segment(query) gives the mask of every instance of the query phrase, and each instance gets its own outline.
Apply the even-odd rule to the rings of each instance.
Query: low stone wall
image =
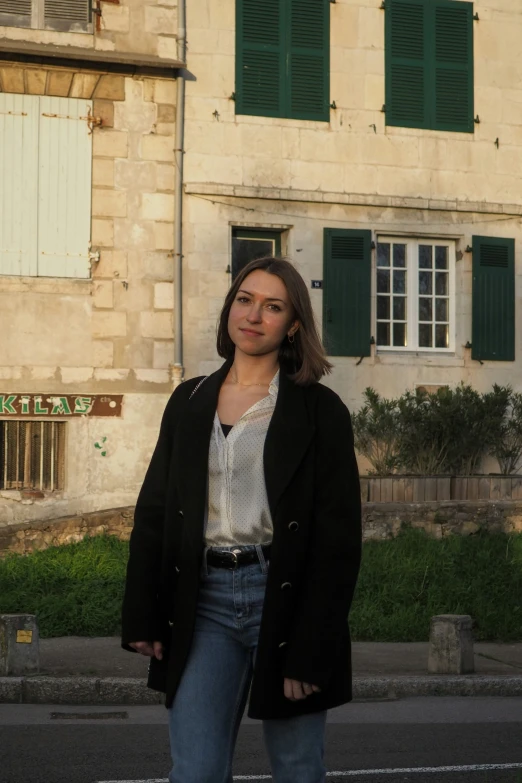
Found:
[[[522,501],[505,501],[501,502],[485,501],[469,502],[448,501],[444,502],[402,503],[363,503],[363,535],[365,540],[394,538],[403,527],[421,528],[436,539],[449,535],[471,535],[480,531],[513,533],[522,531]]]
[[[400,503],[363,503],[363,540],[379,540],[393,538],[405,527],[424,529],[429,535],[438,538],[448,535],[471,535],[482,529],[491,532],[522,532],[522,502],[511,501],[497,502],[488,501],[468,502],[450,501],[446,502]],[[121,540],[128,540],[132,528],[134,507],[125,507],[76,516],[21,524],[0,528],[0,556],[8,552],[25,553],[53,546],[77,542],[88,536],[104,534],[117,536]]]
[[[51,520],[35,521],[0,528],[0,556],[8,552],[13,552],[21,554],[50,547],[82,541],[85,537],[104,534],[117,536],[120,540],[128,540],[132,529],[134,507],[124,507]]]

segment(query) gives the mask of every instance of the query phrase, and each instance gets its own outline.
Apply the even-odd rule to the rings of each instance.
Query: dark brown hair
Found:
[[[228,330],[229,313],[233,302],[246,277],[255,270],[261,270],[279,277],[286,287],[294,313],[294,318],[298,320],[300,325],[294,336],[294,340],[291,344],[286,335],[280,347],[279,361],[296,384],[305,386],[319,381],[322,376],[331,372],[332,366],[327,359],[318,332],[310,298],[305,282],[292,263],[285,259],[270,257],[263,257],[249,262],[236,277],[226,297],[219,319],[217,333],[217,353],[225,359],[233,359],[235,351],[235,345],[230,337]]]

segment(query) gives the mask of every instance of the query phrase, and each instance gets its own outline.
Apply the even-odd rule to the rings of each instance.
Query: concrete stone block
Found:
[[[129,369],[112,369],[96,368],[94,371],[94,379],[96,380],[114,382],[120,382],[124,381],[128,378],[130,371]]]
[[[120,158],[126,158],[128,154],[128,134],[122,131],[98,129],[94,131],[93,138],[93,156]]]
[[[160,6],[145,5],[144,10],[145,31],[149,33],[161,35],[163,34],[172,35],[176,35],[177,31],[177,15],[174,9]]]
[[[154,251],[138,255],[136,263],[133,263],[133,268],[139,271],[142,275],[155,280],[163,281],[173,274],[174,263],[170,253],[163,251]],[[173,229],[171,224],[165,224],[171,226],[171,230],[170,235],[173,236]],[[156,224],[157,227],[164,224]]]
[[[12,677],[0,677],[0,704],[12,703],[13,704],[22,702],[22,678]]]
[[[116,278],[125,279],[127,275],[127,256],[126,252],[119,250],[101,250],[100,256],[100,260],[94,268],[93,277],[98,278]]]
[[[168,339],[172,337],[173,331],[173,316],[171,312],[142,312],[140,315],[139,326],[141,336],[146,337],[164,339]]]
[[[106,74],[101,76],[96,86],[93,97],[103,99],[117,101],[121,101],[125,100],[125,80],[123,76]]]
[[[154,309],[159,310],[172,310],[174,306],[174,297],[173,284],[169,282],[162,282],[154,284]]]
[[[126,192],[109,189],[100,189],[94,188],[92,194],[92,215],[100,217],[125,217],[127,214],[127,205]]]
[[[472,618],[468,615],[448,615],[435,616],[431,618],[429,654],[428,663],[428,672],[434,674],[465,674],[474,672],[474,658],[472,628]]]
[[[61,367],[61,374],[62,382],[68,384],[85,383],[92,379],[93,375],[93,367]]]
[[[175,119],[176,111],[174,105],[168,104],[159,104],[157,107],[157,117],[158,123],[174,123]]]
[[[92,361],[95,368],[110,368],[113,364],[113,355],[114,347],[112,341],[95,340],[93,343]]]
[[[122,312],[114,312],[94,311],[92,314],[92,319],[91,332],[93,337],[97,338],[125,336],[127,332],[126,319],[126,313]]]
[[[100,78],[98,74],[82,73],[75,73],[72,82],[69,93],[69,97],[89,99],[92,97],[93,93]]]
[[[112,128],[114,125],[114,101],[99,99],[94,99],[93,104],[93,114],[102,120],[102,127],[108,127]]]
[[[47,70],[27,69],[25,75],[25,85],[27,94],[42,95],[46,95]]]
[[[120,159],[115,162],[115,181],[116,187],[127,190],[137,190],[141,193],[148,192],[152,192],[156,190],[156,163],[152,161],[141,162],[133,160]]]
[[[156,170],[155,168],[157,190],[173,192],[175,183],[175,168],[173,165],[165,164],[156,164]]]
[[[142,83],[143,81],[143,100],[148,102],[155,101],[154,94],[155,80],[151,78],[143,78]]]
[[[155,341],[153,345],[153,369],[167,369],[172,361],[173,362],[174,357],[173,342],[164,340],[166,341]]]
[[[170,222],[174,220],[174,198],[169,194],[147,193],[143,193],[142,198],[142,216],[144,219]]]
[[[176,59],[177,55],[177,39],[175,35],[157,35],[157,52],[158,56],[170,59]]]
[[[25,92],[24,77],[24,71],[20,68],[6,66],[1,68],[0,69],[0,84],[3,92],[23,94]]]
[[[154,100],[156,104],[165,104],[176,105],[176,95],[177,89],[176,80],[172,79],[156,79],[154,83]]]
[[[67,97],[69,93],[73,79],[74,73],[71,71],[49,71],[47,79],[45,94],[52,96]]]
[[[92,230],[91,234],[93,246],[106,247],[112,247],[114,243],[114,224],[112,219],[106,219],[94,218],[92,221]]]
[[[113,285],[112,281],[106,281],[98,280],[94,283],[93,299],[93,303],[96,308],[112,309],[114,302],[113,289]]]
[[[129,313],[131,312],[136,313],[151,310],[153,301],[153,294],[151,282],[145,279],[135,279],[133,275],[127,286],[125,281],[114,280],[114,305],[116,310],[124,310]]]
[[[147,134],[153,131],[156,118],[156,109],[153,103],[144,101],[143,98],[143,86],[141,82],[128,79],[128,85],[126,85],[126,100],[123,102],[116,102],[115,107],[115,119],[114,124],[117,129],[123,130],[134,131],[143,134]]]
[[[164,697],[162,693],[149,689],[146,684],[146,681],[136,678],[103,678],[99,680],[99,704],[130,705],[152,705],[164,703]]]
[[[58,367],[35,366],[30,367],[30,376],[31,380],[52,380],[56,378]]]
[[[174,162],[174,142],[172,138],[164,136],[155,135],[151,134],[143,137],[141,141],[141,156],[143,160],[149,160],[169,162]]]
[[[169,379],[169,373],[167,369],[135,369],[135,376],[137,381],[159,384],[168,383]]]
[[[101,19],[101,30],[109,32],[128,33],[130,30],[130,8],[127,6],[104,3],[103,6],[103,11]]]
[[[0,676],[22,676],[28,674],[37,674],[39,670],[39,630],[35,615],[25,614],[2,614],[0,618]]]
[[[114,187],[114,160],[106,158],[93,158],[92,175],[92,182],[93,186],[97,186]]]
[[[115,219],[115,246],[129,251],[134,250],[153,250],[155,246],[154,241],[154,223],[151,221],[140,221],[136,220],[132,222],[123,218]]]
[[[98,680],[93,677],[80,677],[76,676],[64,677],[40,676],[24,678],[22,685],[22,702],[28,704],[71,704],[75,705],[86,704],[96,704],[98,697]]]

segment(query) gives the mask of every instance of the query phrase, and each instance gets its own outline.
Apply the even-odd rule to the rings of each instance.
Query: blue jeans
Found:
[[[169,728],[173,767],[169,776],[170,783],[232,783],[232,761],[239,727],[246,704],[255,658],[268,569],[260,548],[257,547],[259,562],[232,570],[209,566],[203,558],[197,616],[192,647],[173,705],[169,710]],[[263,732],[274,783],[325,783],[325,768],[323,762],[326,710],[285,720],[263,720]]]

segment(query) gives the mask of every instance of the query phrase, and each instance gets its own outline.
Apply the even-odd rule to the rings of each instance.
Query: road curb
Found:
[[[61,677],[36,675],[25,677],[0,677],[0,703],[21,704],[116,705],[152,705],[165,703],[163,694],[147,688],[145,680],[140,678],[103,678],[75,676]],[[354,677],[353,694],[355,700],[396,699],[419,696],[522,696],[522,676],[450,675],[442,676]]]

